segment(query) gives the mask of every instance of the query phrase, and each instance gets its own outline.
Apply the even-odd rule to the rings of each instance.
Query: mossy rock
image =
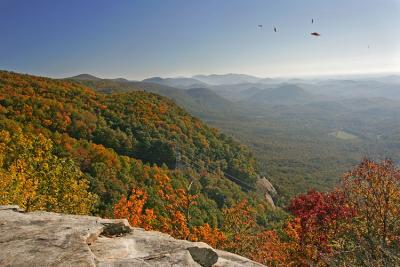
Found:
[[[130,227],[121,222],[117,223],[110,223],[104,224],[104,227],[102,233],[100,234],[107,237],[111,237],[122,236],[131,232],[132,230]]]

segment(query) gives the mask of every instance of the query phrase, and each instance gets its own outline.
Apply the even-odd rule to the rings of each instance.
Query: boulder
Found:
[[[188,247],[190,248],[187,248],[193,259],[202,266],[205,267],[210,267],[214,265],[218,260],[218,254],[213,250],[209,248],[192,247]]]

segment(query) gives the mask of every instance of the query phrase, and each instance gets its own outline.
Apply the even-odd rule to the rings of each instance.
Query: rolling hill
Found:
[[[127,92],[138,91],[145,91],[155,93],[169,98],[179,105],[183,107],[191,113],[204,119],[209,119],[221,116],[234,116],[243,113],[240,106],[220,96],[210,89],[204,88],[180,89],[156,83],[131,81],[129,82],[120,82],[115,80],[105,79],[98,80],[84,80],[86,81],[78,80],[77,81],[92,88],[98,92],[105,93]],[[72,77],[67,80],[76,80]]]
[[[112,214],[115,203],[123,196],[129,197],[132,188],[139,186],[148,192],[150,206],[159,214],[165,213],[165,208],[155,189],[157,180],[170,181],[175,188],[187,188],[189,183],[194,183],[191,187],[194,193],[199,194],[198,205],[193,211],[193,223],[201,224],[207,222],[212,225],[218,225],[221,215],[221,209],[230,205],[240,199],[249,198],[256,205],[269,206],[262,196],[253,191],[255,183],[259,176],[255,169],[255,161],[249,150],[230,137],[206,125],[200,120],[190,115],[172,101],[154,93],[135,90],[106,94],[98,93],[80,83],[0,71],[0,128],[12,134],[17,128],[28,135],[38,136],[42,135],[51,141],[53,148],[51,152],[57,157],[74,162],[89,183],[89,190],[99,197],[96,214],[107,216]],[[89,83],[98,82],[108,90],[120,82],[95,80]],[[201,99],[202,93],[195,90],[190,93]],[[234,183],[225,173],[237,178]],[[259,216],[266,218],[264,214],[260,211]],[[181,158],[177,163],[178,152]]]
[[[303,89],[298,86],[291,84],[285,84],[279,86],[275,88],[261,90],[253,94],[248,98],[240,102],[245,105],[284,105],[303,104],[308,102],[312,102],[314,96],[307,92]]]
[[[71,77],[70,78],[70,79],[78,81],[96,81],[101,80],[101,79],[93,75],[89,74],[81,74]]]

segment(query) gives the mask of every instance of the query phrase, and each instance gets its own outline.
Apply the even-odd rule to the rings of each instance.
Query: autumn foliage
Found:
[[[299,249],[298,253],[307,261],[315,263],[321,262],[324,256],[332,252],[334,245],[331,240],[342,231],[343,223],[354,215],[355,211],[347,202],[342,191],[334,191],[325,193],[312,191],[293,199],[289,205],[289,209],[294,216],[299,219],[300,226],[298,234],[299,238]],[[306,265],[308,262],[304,262]]]
[[[289,209],[300,222],[297,232],[299,236],[297,254],[299,258],[297,262],[302,262],[306,265],[313,264],[324,266],[338,265],[342,266],[396,266],[400,264],[400,170],[390,160],[385,160],[379,163],[366,159],[355,168],[344,175],[341,185],[334,191],[324,193],[312,191],[304,195],[299,196],[291,201]]]
[[[187,209],[191,205],[186,205],[188,197],[184,190],[179,194],[175,194],[174,202],[180,205],[166,205],[170,210],[168,216],[153,225],[151,229],[164,230],[174,236],[195,241],[203,241],[215,247],[233,252],[270,266],[397,266],[400,262],[400,229],[399,225],[400,211],[400,172],[391,161],[384,161],[377,163],[369,160],[365,160],[353,170],[345,174],[341,186],[329,192],[310,191],[291,200],[288,209],[293,216],[280,228],[266,229],[257,224],[256,212],[247,200],[243,200],[223,210],[223,223],[219,229],[210,227],[210,225],[192,226],[188,223],[188,216],[183,216],[183,209]],[[143,219],[148,216],[148,210],[143,209],[145,197],[135,201],[141,207],[137,209]],[[174,225],[165,229],[160,228],[160,222],[164,222]],[[167,199],[168,186],[164,186],[165,190],[161,190],[160,194]],[[120,214],[121,206],[116,205],[116,214]],[[120,203],[126,203],[124,197]]]
[[[140,92],[113,94],[99,94],[85,86],[65,80],[55,80],[0,71],[0,205],[16,204],[28,211],[39,210],[80,214],[94,214],[106,217],[127,218],[132,226],[161,231],[182,239],[205,242],[214,247],[237,253],[269,266],[400,266],[400,169],[390,160],[379,162],[365,159],[357,167],[345,174],[340,184],[330,192],[311,191],[293,198],[285,210],[273,209],[255,192],[248,192],[223,176],[223,172],[228,172],[249,184],[254,184],[256,176],[254,159],[248,150],[229,137],[210,128],[178,107],[171,101],[155,94]],[[187,166],[185,170],[174,170],[177,146],[188,159],[195,160],[199,169]],[[216,170],[211,175],[206,169]]]
[[[144,209],[144,205],[148,199],[148,195],[143,191],[139,189],[133,189],[130,197],[128,200],[124,195],[121,199],[115,206],[114,211],[114,218],[125,218],[129,220],[130,225],[143,228],[147,230],[153,229],[153,223],[156,218],[153,209]]]
[[[142,190],[137,188],[133,189],[129,198],[124,197],[114,206],[114,214],[115,218],[127,218],[132,226],[141,227],[150,230],[157,230],[171,235],[177,238],[190,240],[207,242],[216,246],[221,244],[225,239],[224,235],[216,228],[212,228],[207,224],[196,227],[191,227],[190,224],[191,217],[190,212],[191,207],[197,204],[195,200],[198,196],[192,195],[185,189],[173,189],[170,178],[164,174],[160,173],[153,176],[153,188],[162,203],[164,208],[155,210],[144,207],[148,204],[148,194]]]
[[[93,208],[98,197],[88,191],[89,185],[83,174],[71,160],[63,160],[52,154],[52,142],[42,135],[33,135],[24,133],[20,127],[8,125],[9,130],[4,129],[0,131],[0,205],[11,204],[16,204],[27,211],[38,210],[44,210],[56,212],[83,214],[88,214]]]
[[[342,251],[338,250],[337,257],[343,261],[350,262],[355,265],[374,266],[400,266],[400,170],[391,160],[385,160],[379,163],[365,159],[360,165],[344,175],[343,184],[343,190],[350,206],[354,207],[356,214],[347,228],[346,233],[341,237]]]
[[[123,196],[127,196],[134,187],[147,188],[152,184],[143,184],[142,178],[155,165],[171,169],[175,168],[176,148],[188,159],[195,160],[201,166],[221,171],[227,171],[249,184],[253,184],[256,178],[255,161],[248,150],[233,139],[206,125],[198,119],[190,115],[170,100],[164,97],[133,88],[125,93],[106,94],[98,93],[85,85],[64,79],[59,80],[20,74],[0,70],[0,121],[7,120],[19,125],[26,132],[36,136],[40,134],[51,141],[53,145],[53,154],[59,158],[72,160],[88,181],[89,191],[98,196],[98,202],[93,212],[97,215],[109,217],[113,215],[113,207]],[[221,209],[247,194],[236,184],[224,178],[221,174],[204,176],[204,181],[196,183],[202,203],[198,206],[201,210],[194,213],[194,220],[204,223],[209,222],[214,228],[221,216]],[[168,175],[174,182],[173,186],[178,189],[188,178],[169,171]],[[189,175],[199,178],[201,170],[194,167]]]
[[[226,239],[226,238],[225,234],[215,227],[213,229],[209,224],[205,224],[201,226],[191,228],[191,233],[189,237],[190,241],[201,241],[206,243],[216,248],[220,248],[224,246]]]

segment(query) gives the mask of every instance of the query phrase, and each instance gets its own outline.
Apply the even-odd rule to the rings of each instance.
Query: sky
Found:
[[[117,1],[95,0],[0,0],[0,69],[53,77],[66,77],[82,73],[87,73],[106,78],[121,77],[138,80],[154,76],[169,77],[203,74],[243,73],[263,77],[297,77],[305,75],[353,74],[362,73],[400,73],[400,0],[200,0],[121,0]],[[320,32],[320,37],[311,36],[310,32]],[[274,25],[279,32],[273,31]]]

